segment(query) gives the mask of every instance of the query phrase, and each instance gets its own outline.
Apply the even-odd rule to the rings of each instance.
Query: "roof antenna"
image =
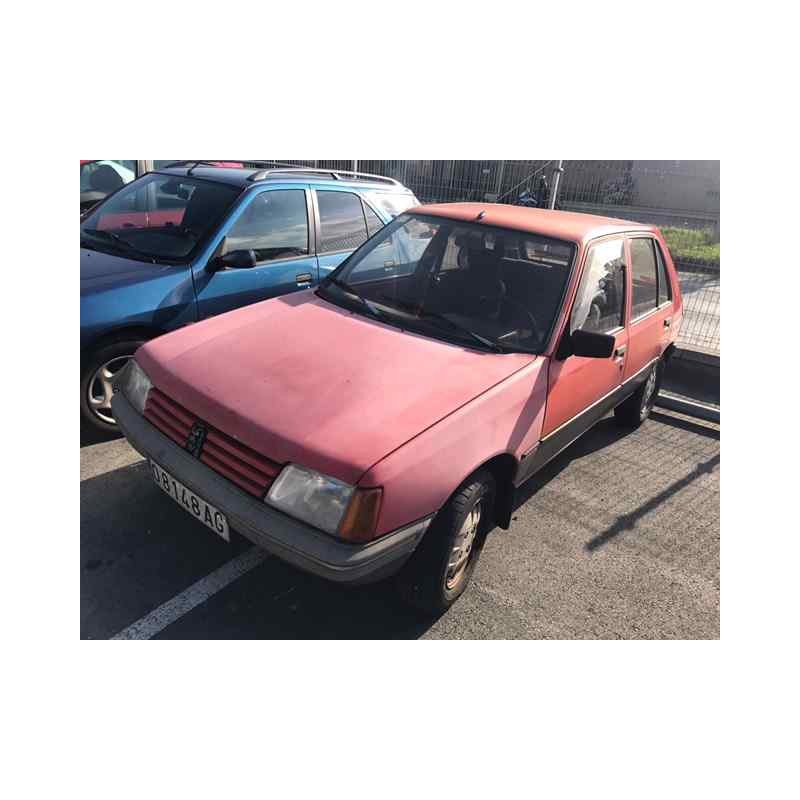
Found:
[[[476,220],[480,220],[484,218],[485,216],[485,210],[483,210],[479,212],[476,218]]]

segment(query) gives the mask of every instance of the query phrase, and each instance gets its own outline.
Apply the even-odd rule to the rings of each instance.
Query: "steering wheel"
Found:
[[[505,303],[521,311],[529,321],[533,332],[539,342],[543,341],[541,331],[535,318],[531,311],[523,304],[509,295],[505,294],[499,298],[501,304]]]

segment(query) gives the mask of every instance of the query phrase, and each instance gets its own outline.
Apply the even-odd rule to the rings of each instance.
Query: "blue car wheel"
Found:
[[[114,376],[124,367],[143,341],[134,339],[115,342],[93,351],[83,360],[81,378],[81,419],[98,433],[114,433],[118,430],[111,411],[112,383]]]

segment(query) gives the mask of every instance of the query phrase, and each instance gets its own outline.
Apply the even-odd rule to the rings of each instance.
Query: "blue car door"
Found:
[[[317,249],[320,281],[334,269],[370,236],[385,224],[367,202],[350,188],[326,187],[319,187],[314,190],[314,197],[317,214]]]
[[[246,198],[225,225],[214,251],[220,256],[242,250],[254,252],[256,266],[239,268],[229,267],[219,268],[213,260],[195,266],[195,287],[199,320],[233,309],[314,285],[318,282],[318,269],[309,222],[313,217],[309,189],[295,186],[269,187]]]

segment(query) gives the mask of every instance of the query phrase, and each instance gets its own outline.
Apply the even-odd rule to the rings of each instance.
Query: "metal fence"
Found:
[[[679,272],[685,304],[685,318],[679,340],[680,346],[716,355],[720,354],[720,266],[719,161],[585,161],[539,160],[452,160],[294,160],[269,162],[274,164],[372,172],[395,178],[411,189],[422,202],[480,201],[547,206],[555,199],[555,208],[619,218],[658,225],[664,233]],[[557,194],[553,191],[559,164],[561,168]]]

